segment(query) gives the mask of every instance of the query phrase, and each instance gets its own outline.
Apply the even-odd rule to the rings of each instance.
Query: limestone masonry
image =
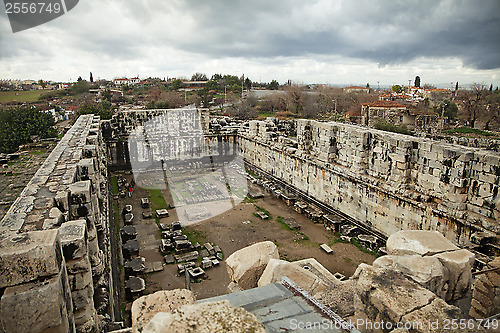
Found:
[[[500,232],[500,198],[499,194],[500,176],[500,154],[489,150],[466,147],[339,123],[328,123],[309,120],[296,120],[296,136],[286,137],[286,131],[279,130],[274,122],[251,121],[248,127],[238,134],[238,143],[246,162],[283,181],[325,204],[388,236],[400,230],[437,230],[455,243],[465,245],[475,231]]]
[[[229,273],[234,283],[245,289],[276,282],[284,272],[310,282],[302,287],[333,307],[339,301],[328,297],[338,294],[353,301],[340,306],[334,311],[352,315],[358,312],[370,319],[405,320],[424,318],[430,311],[438,318],[448,318],[459,311],[448,303],[470,294],[473,281],[472,270],[478,255],[460,248],[474,243],[478,246],[490,246],[488,256],[497,256],[495,239],[500,232],[500,153],[490,150],[462,146],[338,123],[307,120],[285,121],[270,120],[240,123],[224,118],[209,120],[207,110],[199,110],[198,117],[182,110],[175,111],[179,118],[179,126],[171,130],[181,132],[185,123],[199,122],[204,133],[177,136],[169,145],[163,145],[165,133],[157,132],[157,123],[146,123],[155,117],[168,115],[173,110],[132,110],[117,113],[109,122],[92,115],[81,116],[61,140],[0,222],[0,330],[7,332],[101,332],[106,322],[115,322],[115,283],[112,268],[118,254],[113,246],[108,177],[108,168],[131,168],[130,146],[144,163],[150,160],[163,161],[161,156],[182,157],[188,164],[201,158],[230,157],[240,151],[250,170],[261,176],[260,182],[277,181],[282,199],[301,213],[308,205],[297,199],[307,198],[345,217],[382,238],[389,237],[386,250],[389,255],[377,259],[372,266],[362,265],[348,282],[342,283],[329,277],[329,272],[315,274],[302,272],[304,263],[281,262],[274,244],[262,243],[236,252],[226,260]],[[479,318],[497,314],[499,307],[498,259],[485,267],[493,270],[477,279],[470,316]],[[194,306],[187,304],[182,311],[158,317],[155,325],[173,327],[183,321],[197,320]],[[236,316],[254,317],[223,302],[217,304],[230,319]],[[127,145],[130,134],[139,137],[146,132],[150,139]],[[252,261],[241,255],[259,248],[263,255]],[[329,216],[311,211],[310,218],[328,223]],[[376,243],[380,240],[370,235],[359,235],[359,241]],[[146,327],[151,314],[140,315],[141,327]],[[396,291],[384,279],[401,282]],[[256,321],[253,330],[262,331],[262,325]],[[317,269],[313,259],[308,259],[308,266]],[[163,163],[155,166],[163,171]]]
[[[113,289],[110,271],[109,215],[106,154],[100,131],[100,118],[92,115],[81,116],[56,147],[9,210],[0,224],[0,288],[5,288],[1,300],[0,316],[3,329],[8,332],[41,332],[47,330],[54,332],[99,332],[98,312],[104,314],[112,301]]]

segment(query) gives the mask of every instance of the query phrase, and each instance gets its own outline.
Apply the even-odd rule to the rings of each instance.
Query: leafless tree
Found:
[[[300,86],[295,84],[293,84],[288,86],[284,89],[286,90],[287,111],[291,111],[295,113],[300,113],[302,110],[305,99],[303,88],[303,87]]]
[[[247,99],[243,99],[238,105],[231,106],[228,110],[228,114],[230,115],[244,120],[253,119],[257,118],[257,112],[255,108],[251,106],[251,105]]]
[[[321,98],[319,93],[309,93],[305,94],[304,101],[300,115],[305,118],[316,118],[327,111],[325,105],[321,103]]]
[[[460,91],[459,95],[457,96],[459,101],[462,105],[469,126],[474,128],[476,122],[479,117],[484,113],[485,109],[485,97],[487,94],[487,90],[485,84],[474,83],[471,87],[471,91],[465,91],[467,90]]]

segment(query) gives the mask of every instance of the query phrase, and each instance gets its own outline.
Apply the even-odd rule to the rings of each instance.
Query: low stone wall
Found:
[[[10,332],[41,332],[49,329],[54,332],[96,332],[100,330],[97,308],[105,315],[110,300],[95,294],[96,286],[104,294],[113,294],[110,271],[109,215],[106,153],[101,134],[99,117],[86,115],[80,117],[55,148],[11,207],[0,224],[0,288],[5,288],[1,300],[0,320],[4,330]]]
[[[325,204],[388,236],[400,230],[437,230],[457,244],[466,244],[475,231],[487,230],[494,233],[500,233],[500,196],[498,192],[500,181],[500,154],[492,151],[466,147],[338,123],[327,123],[309,120],[297,120],[297,138],[284,137],[271,122],[251,121],[249,127],[239,132],[238,144],[246,161],[276,177]]]

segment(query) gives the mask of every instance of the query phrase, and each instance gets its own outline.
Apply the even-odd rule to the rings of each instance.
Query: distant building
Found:
[[[361,122],[361,111],[358,109],[352,109],[345,113],[345,121],[348,123],[360,124]]]
[[[368,93],[370,92],[370,88],[359,86],[351,86],[343,88],[344,93],[353,93],[351,92],[358,93]]]
[[[117,86],[128,85],[134,85],[140,83],[140,79],[137,77],[133,77],[135,78],[122,78],[114,79],[113,83]]]
[[[185,90],[187,91],[201,89],[205,88],[208,81],[183,81],[181,90]]]
[[[398,126],[405,126],[410,130],[415,130],[420,132],[433,133],[437,131],[440,127],[440,117],[432,110],[427,109],[409,108],[408,106],[392,101],[375,101],[377,102],[363,103],[361,109],[361,116],[359,116],[354,112],[351,114],[346,114],[346,121],[363,124],[372,127],[381,119],[388,123]]]
[[[383,119],[388,122],[397,125],[404,123],[404,117],[407,112],[407,106],[401,104],[393,101],[374,101],[376,102],[363,103],[361,106],[361,123],[368,126],[373,127],[378,120]]]

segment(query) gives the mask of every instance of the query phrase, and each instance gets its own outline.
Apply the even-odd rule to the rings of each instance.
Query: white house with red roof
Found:
[[[128,85],[134,85],[140,83],[140,79],[137,77],[133,77],[135,78],[120,78],[114,79],[113,83],[117,86]]]

